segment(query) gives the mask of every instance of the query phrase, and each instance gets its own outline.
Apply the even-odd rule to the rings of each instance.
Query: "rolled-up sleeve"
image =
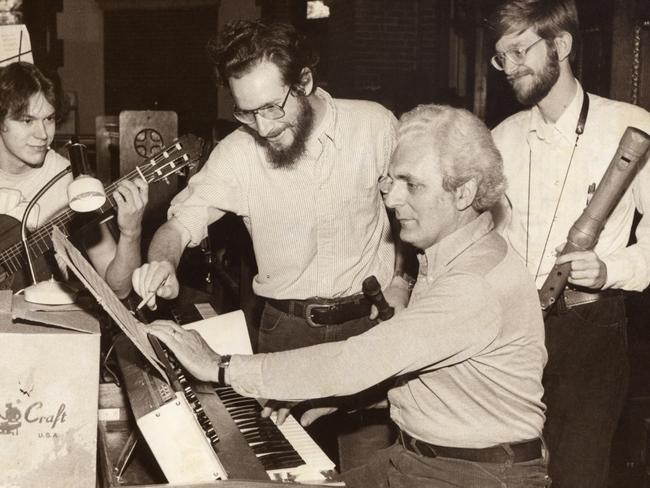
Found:
[[[241,215],[245,213],[246,177],[246,164],[255,157],[254,150],[245,140],[237,142],[243,136],[235,132],[214,148],[203,168],[190,179],[187,187],[183,190],[172,200],[168,213],[168,219],[174,219],[190,233],[189,247],[197,246],[207,234],[207,226],[219,219],[227,212],[231,212]]]

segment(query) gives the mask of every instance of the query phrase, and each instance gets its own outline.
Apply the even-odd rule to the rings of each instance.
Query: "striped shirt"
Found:
[[[216,146],[205,165],[190,181],[187,187],[173,199],[168,216],[180,223],[190,246],[196,246],[206,235],[208,226],[229,211],[241,216],[251,236],[259,272],[253,282],[253,290],[260,296],[277,299],[303,299],[315,296],[330,298],[346,296],[359,292],[363,279],[374,274],[385,287],[391,280],[395,263],[395,252],[388,218],[378,186],[378,179],[386,172],[396,141],[396,119],[390,111],[373,102],[335,99],[319,88],[315,94],[326,102],[326,115],[307,141],[307,151],[297,164],[288,169],[274,168],[268,160],[265,151],[243,127],[226,137]]]

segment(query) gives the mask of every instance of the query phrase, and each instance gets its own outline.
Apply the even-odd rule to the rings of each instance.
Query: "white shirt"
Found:
[[[0,214],[5,214],[21,221],[28,204],[39,190],[43,187],[57,174],[70,165],[69,161],[51,149],[46,155],[44,164],[39,168],[20,174],[13,174],[0,170]],[[62,178],[39,199],[30,213],[27,227],[31,231],[47,222],[52,216],[68,205],[67,187],[72,180],[71,172]]]
[[[575,153],[571,156],[576,140],[576,127],[583,100],[583,90],[578,82],[575,97],[555,124],[546,123],[537,107],[517,113],[504,121],[493,130],[493,138],[503,157],[505,174],[508,180],[507,196],[512,206],[512,217],[506,229],[507,238],[514,249],[536,278],[537,286],[541,288],[557,257],[555,249],[566,241],[569,230],[586,207],[588,198],[600,181],[618,148],[621,137],[629,125],[650,134],[650,114],[639,107],[589,94],[589,109],[584,132],[579,138]],[[642,218],[636,230],[636,244],[627,247],[635,208],[642,214],[650,207],[650,166],[645,164],[609,217],[594,250],[607,267],[607,280],[604,288],[617,288],[640,291],[646,288],[650,282],[650,222],[647,217]]]
[[[253,290],[260,296],[277,299],[303,299],[314,296],[330,298],[350,295],[361,291],[361,284],[366,277],[374,274],[384,287],[391,281],[395,264],[395,254],[388,217],[378,186],[378,179],[386,172],[395,144],[396,119],[390,111],[373,102],[335,99],[319,88],[315,94],[324,101],[327,109],[324,119],[308,141],[306,154],[291,169],[274,168],[267,159],[265,151],[247,130],[240,128],[229,135],[216,146],[205,165],[190,181],[187,188],[173,199],[169,214],[191,245],[197,245],[206,234],[208,226],[229,211],[241,216],[251,236],[259,272],[253,282]]]

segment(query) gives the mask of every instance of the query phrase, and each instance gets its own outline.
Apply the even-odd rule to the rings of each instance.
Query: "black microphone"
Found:
[[[378,317],[383,321],[390,319],[394,314],[394,308],[387,303],[383,294],[379,283],[374,275],[371,275],[362,282],[362,291],[368,300],[377,307],[379,313]]]

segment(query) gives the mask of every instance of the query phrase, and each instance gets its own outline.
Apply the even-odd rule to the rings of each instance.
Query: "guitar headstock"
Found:
[[[170,176],[196,166],[204,156],[205,144],[204,140],[192,134],[186,134],[177,139],[170,145],[141,164],[135,170],[150,184],[158,181],[165,180]]]

